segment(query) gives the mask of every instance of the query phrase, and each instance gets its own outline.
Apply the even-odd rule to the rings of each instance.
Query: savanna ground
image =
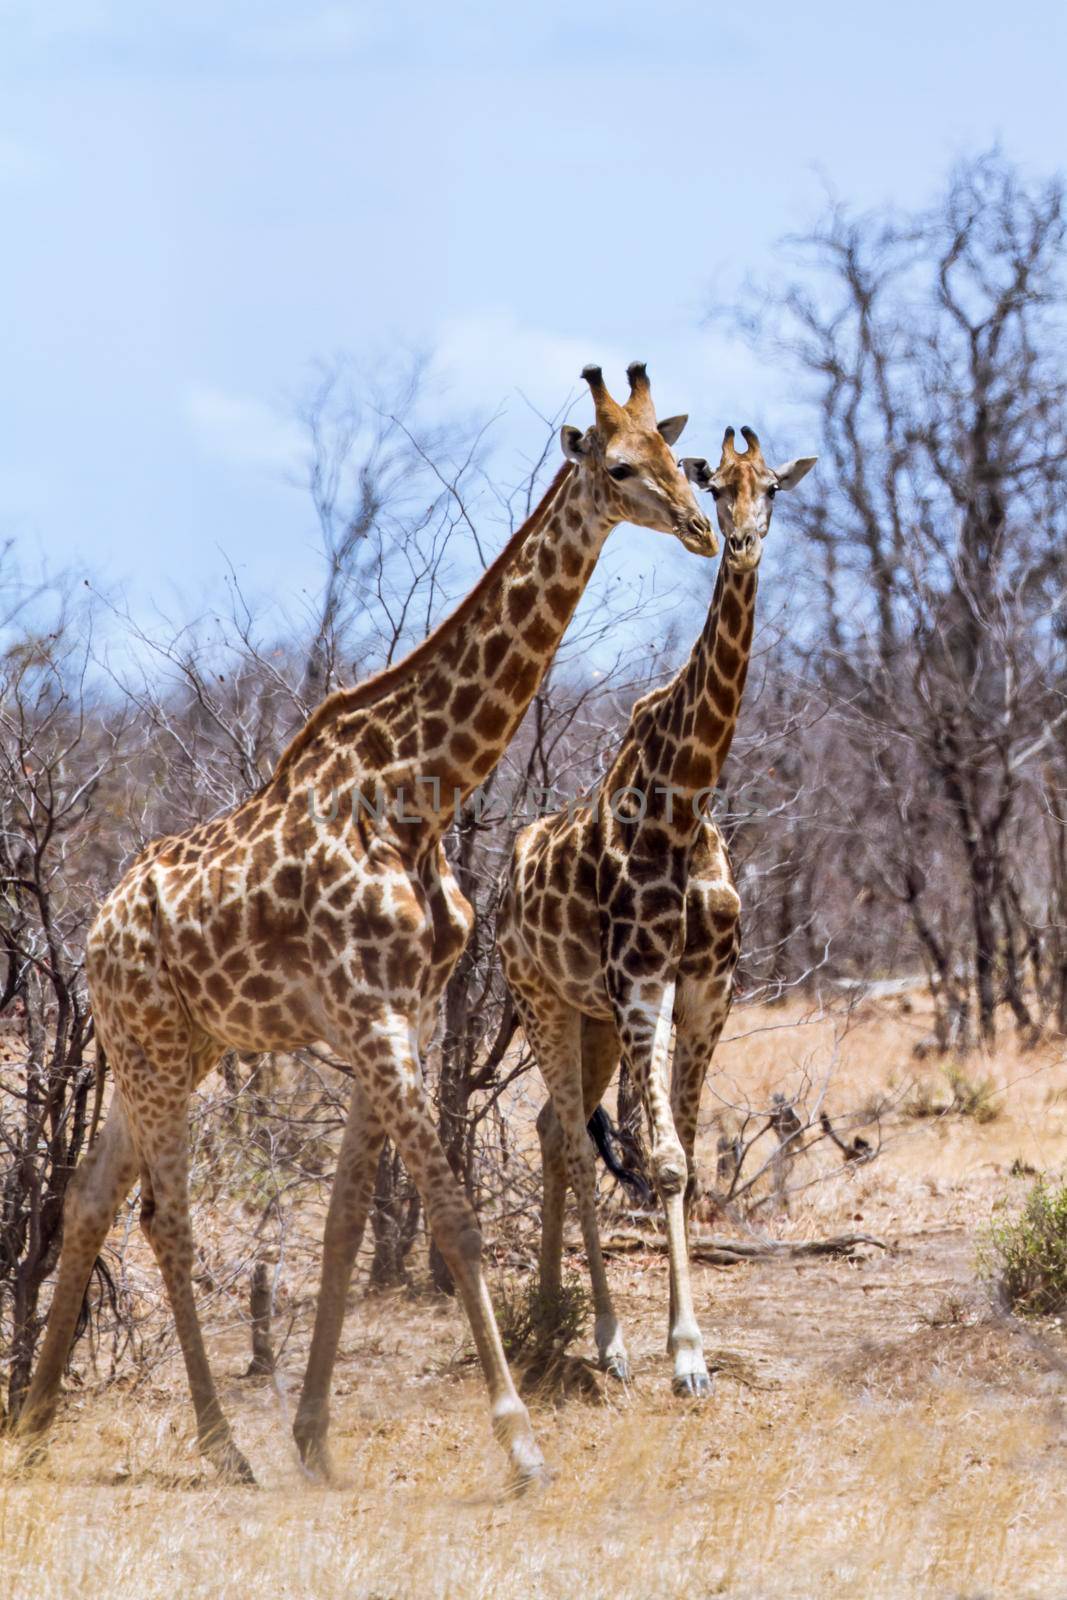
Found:
[[[288,1430],[310,1332],[317,1215],[302,1216],[275,1327],[283,1344],[277,1380],[240,1378],[248,1359],[248,1331],[235,1317],[207,1319],[224,1404],[262,1485],[257,1491],[219,1486],[196,1461],[184,1375],[173,1351],[147,1371],[108,1381],[79,1357],[45,1470],[0,1480],[0,1594],[7,1596],[200,1596],[503,1597],[816,1596],[1067,1596],[1067,1425],[1063,1328],[1046,1321],[1036,1343],[993,1314],[975,1276],[975,1237],[999,1203],[1021,1203],[1034,1170],[1060,1172],[1067,1161],[1067,1058],[1060,1044],[965,1063],[970,1081],[991,1080],[978,1117],[954,1109],[943,1064],[910,1055],[925,1020],[892,1000],[832,1014],[792,1007],[737,1009],[716,1063],[718,1097],[767,1104],[771,1090],[816,1092],[828,1071],[827,1106],[843,1110],[886,1102],[876,1160],[846,1167],[824,1142],[794,1162],[789,1215],[764,1206],[752,1221],[777,1239],[863,1232],[885,1242],[850,1261],[831,1258],[693,1267],[697,1308],[717,1376],[714,1399],[699,1407],[672,1399],[665,1344],[666,1260],[651,1248],[613,1255],[610,1269],[637,1374],[629,1392],[603,1382],[531,1398],[536,1429],[556,1476],[547,1488],[517,1500],[501,1492],[502,1461],[491,1442],[484,1396],[456,1305],[426,1293],[353,1291],[332,1404],[336,1486],[322,1490],[303,1481]],[[534,1236],[516,1228],[495,1241],[494,1280],[514,1288],[533,1259]],[[717,1095],[709,1089],[701,1162],[714,1177]],[[522,1138],[537,1091],[531,1080],[511,1108]],[[131,1271],[152,1274],[135,1243]],[[575,1353],[592,1354],[591,1329]]]

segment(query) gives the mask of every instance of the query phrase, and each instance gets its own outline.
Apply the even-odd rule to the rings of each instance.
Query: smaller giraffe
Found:
[[[738,453],[728,428],[718,469],[698,457],[682,461],[688,478],[714,495],[725,548],[705,627],[685,665],[670,683],[637,701],[618,754],[587,803],[530,824],[516,839],[498,926],[498,945],[506,978],[551,1096],[538,1119],[545,1171],[540,1283],[548,1302],[559,1294],[564,1200],[568,1175],[576,1193],[594,1290],[595,1336],[602,1367],[621,1380],[629,1376],[629,1360],[607,1282],[596,1217],[594,1157],[586,1125],[623,1056],[642,1096],[651,1129],[653,1173],[666,1216],[670,1266],[669,1348],[674,1355],[674,1392],[703,1398],[711,1387],[692,1303],[687,1246],[688,1219],[696,1184],[694,1150],[700,1092],[729,1008],[739,946],[740,906],[723,837],[705,809],[729,750],[743,693],[754,625],[756,575],[776,493],[799,482],[815,462],[802,457],[773,470],[767,465],[754,432],[744,429],[748,450]],[[672,1026],[676,1037],[670,1086],[667,1073]]]

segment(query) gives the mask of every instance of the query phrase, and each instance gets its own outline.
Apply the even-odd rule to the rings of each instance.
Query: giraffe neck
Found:
[[[356,785],[367,801],[403,791],[404,836],[417,839],[419,850],[442,836],[462,805],[497,766],[541,682],[589,580],[605,539],[619,519],[585,475],[565,466],[527,523],[519,530],[457,610],[402,662],[351,690],[343,690],[325,700],[281,758],[272,783],[287,780],[294,789]]]
[[[757,581],[756,572],[736,573],[723,558],[705,624],[685,665],[665,688],[649,698],[646,712],[634,722],[634,736],[646,754],[650,812],[656,787],[673,795],[673,821],[683,831],[695,824],[700,811],[691,802],[717,784],[733,739],[746,679],[753,634]]]

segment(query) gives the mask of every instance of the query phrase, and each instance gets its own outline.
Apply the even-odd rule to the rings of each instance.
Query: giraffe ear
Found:
[[[779,488],[789,490],[796,486],[816,464],[818,457],[802,457],[791,460],[775,470],[775,474]]]
[[[688,420],[688,414],[681,414],[657,422],[658,431],[668,445],[673,446],[681,435]]]
[[[692,457],[681,458],[679,463],[690,483],[699,489],[706,490],[712,487],[713,469],[706,458]]]
[[[571,425],[565,425],[561,428],[560,439],[563,454],[568,460],[580,464],[588,458],[590,453],[590,440],[588,435],[584,435],[578,427]]]

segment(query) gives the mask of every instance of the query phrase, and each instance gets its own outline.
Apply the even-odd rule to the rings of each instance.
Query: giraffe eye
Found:
[[[634,475],[634,468],[626,464],[620,464],[608,469],[608,474],[614,481],[622,481]]]
[[[768,498],[774,498],[778,492],[779,486],[778,484],[773,484],[767,489]]]

